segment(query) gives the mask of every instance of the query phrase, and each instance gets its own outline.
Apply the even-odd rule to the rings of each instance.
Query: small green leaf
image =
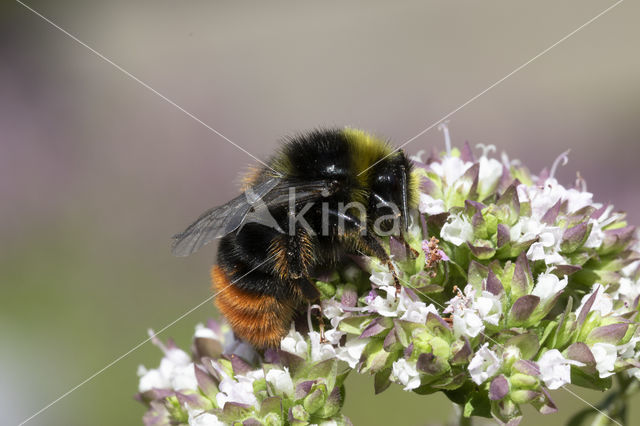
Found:
[[[538,337],[534,334],[529,332],[517,335],[508,339],[504,346],[512,345],[517,347],[520,351],[523,359],[532,359],[537,353],[540,347]]]
[[[608,377],[603,379],[598,377],[598,374],[590,375],[585,372],[581,369],[575,366],[571,366],[571,383],[577,386],[603,391],[610,389],[612,385],[612,377]]]
[[[339,330],[349,334],[355,334],[360,335],[366,327],[375,317],[374,315],[369,315],[365,316],[356,316],[343,319],[339,324],[338,328]]]
[[[480,417],[491,418],[491,403],[486,392],[473,392],[470,399],[464,404],[464,416],[467,417],[476,416]]]
[[[324,406],[326,399],[326,388],[324,384],[317,384],[315,390],[308,395],[304,400],[303,405],[306,412],[312,415]]]
[[[485,279],[487,279],[489,273],[489,269],[485,266],[479,263],[474,260],[472,260],[469,265],[468,272],[468,282],[473,286],[476,291],[482,291],[482,284]]]
[[[392,369],[390,368],[386,368],[376,373],[374,377],[374,391],[376,395],[384,391],[389,387],[391,383],[390,376]]]

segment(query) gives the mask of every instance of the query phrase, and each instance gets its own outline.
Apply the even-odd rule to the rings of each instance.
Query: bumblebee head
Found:
[[[410,191],[412,186],[410,181],[411,177],[411,164],[402,150],[398,150],[377,164],[370,176],[370,183],[369,216],[373,220],[374,230],[389,235],[398,234],[408,229],[408,214],[411,197]]]

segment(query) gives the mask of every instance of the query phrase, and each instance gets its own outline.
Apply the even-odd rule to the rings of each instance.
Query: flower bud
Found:
[[[519,404],[524,404],[528,403],[532,401],[541,394],[532,390],[516,390],[509,393],[509,397],[514,403]]]
[[[289,413],[289,420],[292,424],[305,423],[310,420],[310,415],[303,406],[298,404],[290,408]]]
[[[322,384],[318,384],[315,388],[304,400],[303,405],[307,413],[313,414],[317,411],[324,406],[326,399],[326,387]]]
[[[540,382],[537,378],[532,376],[520,373],[517,373],[510,376],[509,379],[510,384],[515,388],[522,389],[532,389],[537,388]]]

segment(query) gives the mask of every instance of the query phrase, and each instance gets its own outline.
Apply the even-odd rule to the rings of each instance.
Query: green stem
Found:
[[[629,397],[638,391],[638,384],[634,377],[627,377],[621,373],[617,375],[619,389],[612,395],[611,395],[600,404],[600,407],[605,414],[599,413],[593,421],[593,425],[599,426],[602,425],[612,425],[611,418],[621,422],[622,424],[626,424],[627,416],[628,401]]]
[[[617,376],[619,387],[618,399],[616,397],[616,403],[611,411],[614,417],[620,419],[626,425],[627,416],[628,400],[630,396],[637,392],[638,388],[638,381],[632,376],[630,377],[623,373],[619,373]]]
[[[464,414],[464,406],[459,406],[459,412],[460,412],[458,421],[458,425],[461,426],[472,426],[472,421],[471,417],[465,417]]]

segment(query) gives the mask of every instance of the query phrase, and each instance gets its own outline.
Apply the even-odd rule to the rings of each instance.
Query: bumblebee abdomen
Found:
[[[294,308],[290,301],[280,300],[273,296],[240,289],[231,282],[226,272],[220,266],[214,265],[211,271],[211,276],[213,288],[216,293],[215,305],[228,320],[237,336],[258,347],[277,347],[282,339],[287,333],[294,314]]]

